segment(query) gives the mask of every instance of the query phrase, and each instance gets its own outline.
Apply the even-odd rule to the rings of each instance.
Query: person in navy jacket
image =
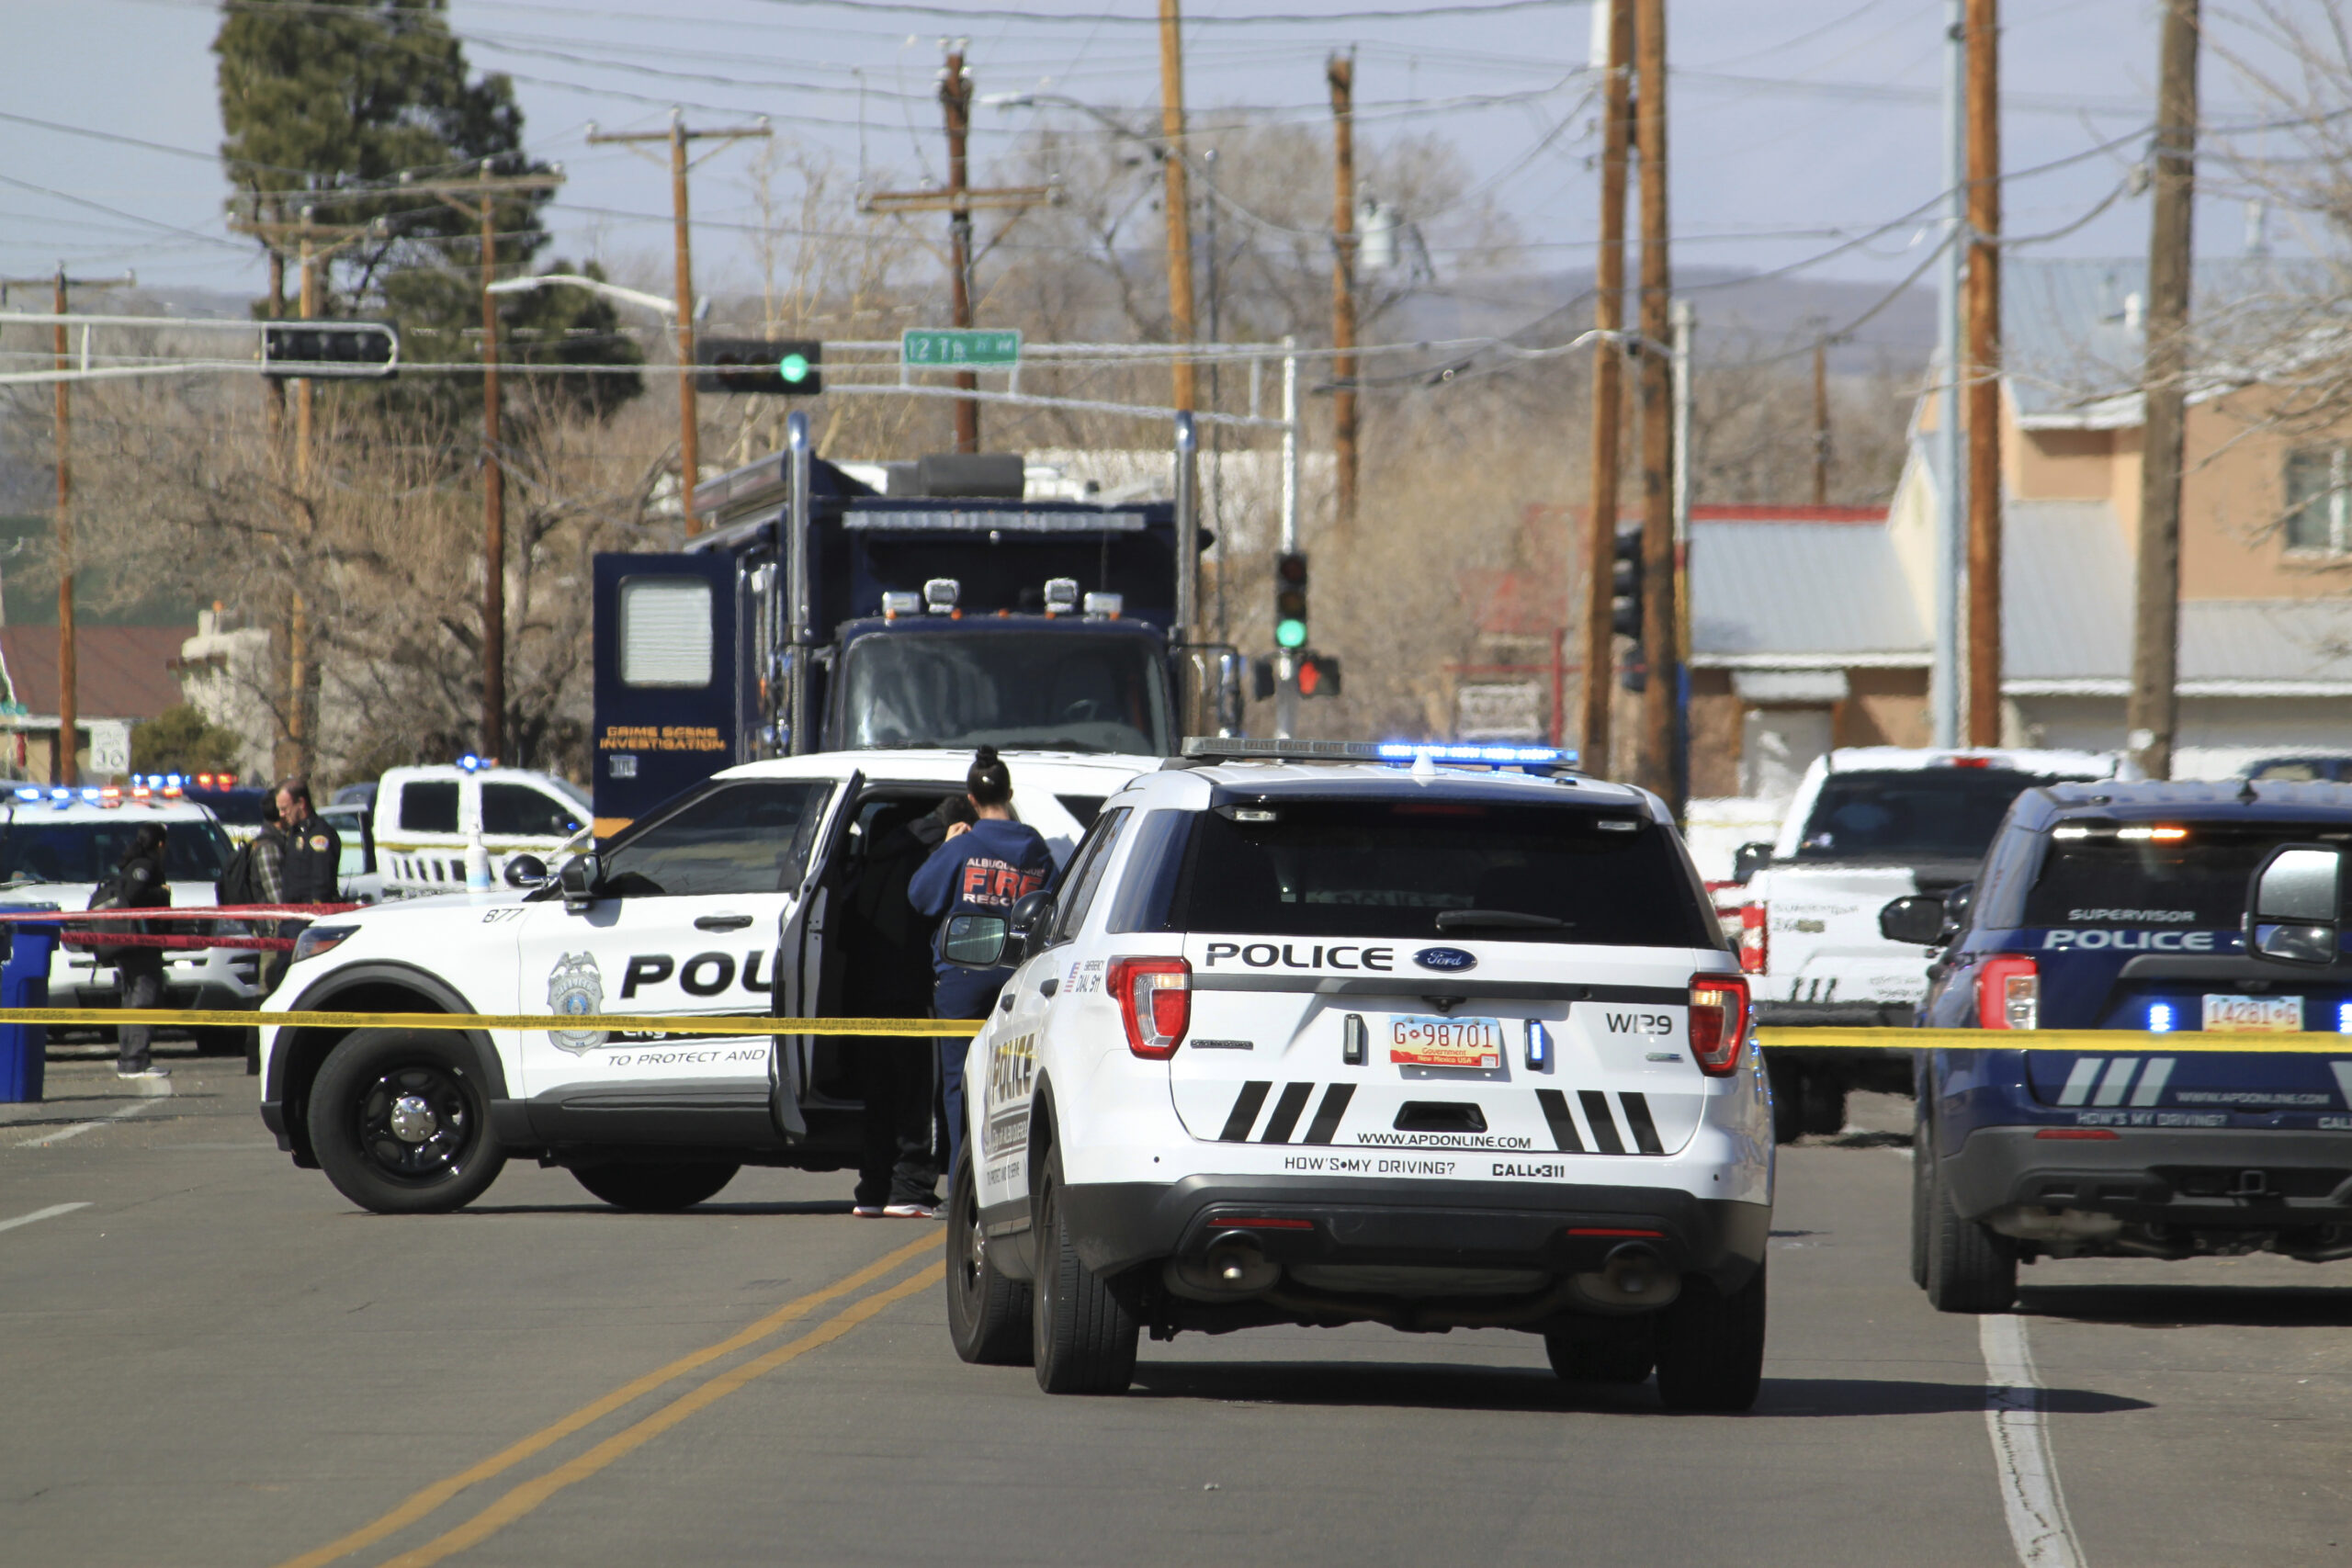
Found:
[[[947,838],[911,879],[908,896],[917,911],[942,923],[955,914],[1006,914],[1018,897],[1045,886],[1054,871],[1050,852],[1041,834],[1012,818],[1010,770],[991,746],[978,748],[967,778],[967,794],[978,819],[950,827]],[[941,955],[935,937],[933,1016],[944,1019],[985,1019],[1014,966],[978,970],[950,964]],[[938,1044],[949,1134],[948,1171],[954,1171],[964,1134],[963,1084],[967,1038],[940,1038]]]

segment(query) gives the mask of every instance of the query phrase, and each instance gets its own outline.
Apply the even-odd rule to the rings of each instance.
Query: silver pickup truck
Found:
[[[1735,875],[1745,885],[1738,945],[1760,1025],[1908,1027],[1927,988],[1926,960],[1919,947],[1890,940],[1879,929],[1879,912],[1894,898],[1922,892],[1964,898],[1985,849],[2015,798],[2025,790],[2064,780],[2114,778],[2128,764],[2113,753],[2037,750],[1917,750],[1885,747],[1835,750],[1815,760],[1804,777],[1776,843],[1744,846]],[[1804,1133],[1837,1133],[1844,1124],[1847,1092],[1854,1089],[1909,1092],[1910,1052],[1771,1048],[1765,1052],[1774,1085],[1775,1134],[1785,1143]]]

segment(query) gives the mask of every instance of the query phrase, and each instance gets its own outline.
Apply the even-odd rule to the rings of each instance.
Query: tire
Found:
[[[1924,1290],[1928,1281],[1929,1232],[1929,1192],[1934,1158],[1930,1121],[1923,1100],[1916,1116],[1913,1142],[1909,1247],[1910,1273],[1915,1284]]]
[[[441,1032],[362,1030],[336,1043],[312,1083],[307,1116],[312,1145],[322,1169],[338,1190],[358,1206],[380,1213],[447,1213],[462,1207],[490,1187],[507,1158],[488,1120],[486,1096],[469,1050]]]
[[[1805,1075],[1802,1067],[1784,1059],[1768,1055],[1766,1059],[1770,1090],[1774,1142],[1781,1145],[1794,1144],[1803,1134]]]
[[[1565,1382],[1591,1384],[1636,1385],[1648,1380],[1657,1359],[1655,1337],[1646,1322],[1639,1337],[1610,1340],[1581,1339],[1549,1334],[1544,1337],[1548,1359],[1555,1372]]]
[[[1759,1393],[1766,1332],[1767,1304],[1766,1269],[1761,1264],[1744,1288],[1726,1297],[1704,1276],[1686,1277],[1681,1294],[1659,1314],[1657,1340],[1657,1372],[1660,1395],[1668,1409],[1689,1412],[1736,1413],[1751,1409]]]
[[[1928,1224],[1925,1286],[1930,1304],[1941,1312],[1959,1314],[2006,1313],[2014,1303],[2017,1288],[2018,1254],[2007,1239],[1958,1214],[1947,1188],[1931,1166],[1927,1201]]]
[[[1800,1100],[1801,1132],[1810,1134],[1834,1136],[1843,1132],[1846,1123],[1848,1090],[1846,1085],[1819,1071],[1806,1073]]]
[[[571,1174],[591,1194],[612,1206],[635,1211],[663,1212],[683,1210],[711,1199],[726,1187],[740,1171],[740,1164],[695,1161],[662,1161],[655,1162],[617,1162],[573,1168]]]
[[[1034,1208],[1038,1269],[1033,1292],[1032,1351],[1038,1386],[1051,1393],[1113,1393],[1124,1392],[1132,1381],[1140,1325],[1100,1279],[1080,1260],[1071,1243],[1060,1202],[1061,1179],[1057,1156],[1049,1156],[1048,1168]]]
[[[989,1259],[987,1239],[980,1227],[973,1166],[967,1152],[952,1175],[948,1202],[949,1252],[945,1286],[948,1326],[956,1354],[967,1364],[1029,1366],[1033,1359],[1032,1316],[1034,1312],[1031,1286],[1001,1274]]]

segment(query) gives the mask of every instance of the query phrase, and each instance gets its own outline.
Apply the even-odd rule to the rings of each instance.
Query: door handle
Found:
[[[1057,994],[1059,983],[1058,977],[1049,977],[1040,982],[1038,989],[1041,996],[1049,998]]]
[[[707,931],[722,931],[739,930],[752,924],[752,916],[729,913],[720,913],[699,917],[693,922],[695,929]]]

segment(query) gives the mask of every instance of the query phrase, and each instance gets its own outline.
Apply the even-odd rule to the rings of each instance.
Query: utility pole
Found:
[[[772,130],[764,117],[752,126],[710,130],[688,130],[684,120],[683,110],[673,108],[669,130],[658,132],[603,133],[591,127],[587,140],[591,144],[667,142],[673,193],[676,305],[674,332],[678,364],[681,414],[680,502],[686,533],[691,536],[701,531],[693,499],[699,471],[698,413],[695,388],[695,300],[692,280],[688,173],[692,165],[688,156],[689,143],[698,140],[734,141],[772,136]]]
[[[1826,367],[1827,336],[1817,333],[1813,349],[1813,414],[1815,429],[1812,488],[1813,506],[1825,509],[1827,504],[1831,439]]]
[[[1667,165],[1667,49],[1664,0],[1635,0],[1636,100],[1634,112],[1642,230],[1639,330],[1643,339],[1638,376],[1643,473],[1644,649],[1649,665],[1642,703],[1635,782],[1665,798],[1678,819],[1681,814],[1676,753],[1681,677],[1679,648],[1672,477],[1674,465],[1669,360],[1657,350],[1672,334]]]
[[[1968,741],[1973,747],[2000,745],[2002,704],[2002,489],[2000,469],[1999,283],[2000,178],[1998,73],[1998,0],[1966,0],[1966,55],[1969,243],[1965,296],[1967,326],[1965,423],[1967,440]]]
[[[1934,639],[1928,680],[1932,742],[1940,749],[1962,745],[1961,596],[1964,547],[1962,455],[1960,436],[1963,338],[1962,310],[1966,195],[1965,78],[1965,0],[1946,0],[1945,147],[1947,186],[1943,249],[1939,270],[1939,354],[1941,380],[1937,395],[1936,471],[1939,492],[1934,529]]]
[[[495,215],[498,197],[552,190],[563,182],[560,175],[493,176],[489,160],[481,162],[475,179],[409,186],[437,197],[478,222],[483,378],[484,592],[482,620],[482,672],[480,755],[492,762],[504,756],[503,732],[505,641],[503,419],[497,297],[490,292],[497,266]]]
[[[2132,691],[2126,717],[2127,745],[2149,777],[2163,780],[2171,774],[2177,715],[2179,542],[2198,96],[2199,0],[2166,0],[2162,22],[2143,381],[2144,428]]]
[[[961,43],[947,51],[940,88],[949,153],[949,191],[952,197],[962,198],[969,189],[967,144],[972,89]],[[959,199],[951,209],[951,289],[953,325],[961,330],[973,326],[973,268],[972,225],[968,204]],[[980,450],[978,400],[968,398],[955,404],[956,450],[960,453],[977,453]],[[956,383],[963,390],[977,391],[977,373],[967,370],[957,373]]]
[[[1600,180],[1601,198],[1595,287],[1595,340],[1590,412],[1590,482],[1586,557],[1586,595],[1580,763],[1588,772],[1604,775],[1609,772],[1614,658],[1612,601],[1615,535],[1620,513],[1619,475],[1624,345],[1620,337],[1624,322],[1625,231],[1634,21],[1631,0],[1599,0],[1607,19],[1595,18],[1596,38],[1604,26]]]
[[[1032,206],[1058,199],[1053,186],[970,188],[967,147],[973,91],[961,39],[948,48],[941,75],[940,96],[944,115],[949,159],[949,185],[944,191],[876,192],[862,199],[861,210],[870,214],[902,214],[945,210],[950,216],[951,325],[967,330],[974,325],[976,257],[971,214],[976,209],[1008,210],[1017,214]],[[980,449],[979,406],[977,399],[958,399],[954,405],[956,451],[975,454]],[[957,371],[954,381],[959,389],[976,392],[978,383],[975,371]]]
[[[1184,109],[1181,10],[1179,0],[1159,0],[1159,48],[1161,74],[1165,228],[1171,341],[1186,346],[1195,342],[1195,308],[1192,265],[1191,211]],[[1188,355],[1177,355],[1172,365],[1172,402],[1181,424],[1196,408],[1196,366]],[[1178,492],[1185,494],[1197,480],[1196,456],[1188,444],[1176,454]],[[1180,536],[1177,542],[1179,572],[1191,572],[1197,558],[1197,536]],[[1176,636],[1186,644],[1195,639],[1196,626],[1179,624]]]
[[[61,378],[54,386],[54,447],[56,491],[56,559],[59,576],[59,732],[52,753],[51,781],[54,784],[78,784],[78,669],[73,547],[70,383]],[[70,288],[97,289],[136,287],[135,273],[110,278],[70,278],[62,261],[51,277],[0,279],[0,289],[49,283],[53,288],[53,313],[62,317],[67,313]],[[53,353],[57,371],[71,369],[68,325],[61,321],[53,325]]]
[[[1352,55],[1334,54],[1328,59],[1327,76],[1334,118],[1333,309],[1334,451],[1336,474],[1336,525],[1342,538],[1352,536],[1358,504],[1358,423],[1355,289],[1354,162],[1352,141]]]

